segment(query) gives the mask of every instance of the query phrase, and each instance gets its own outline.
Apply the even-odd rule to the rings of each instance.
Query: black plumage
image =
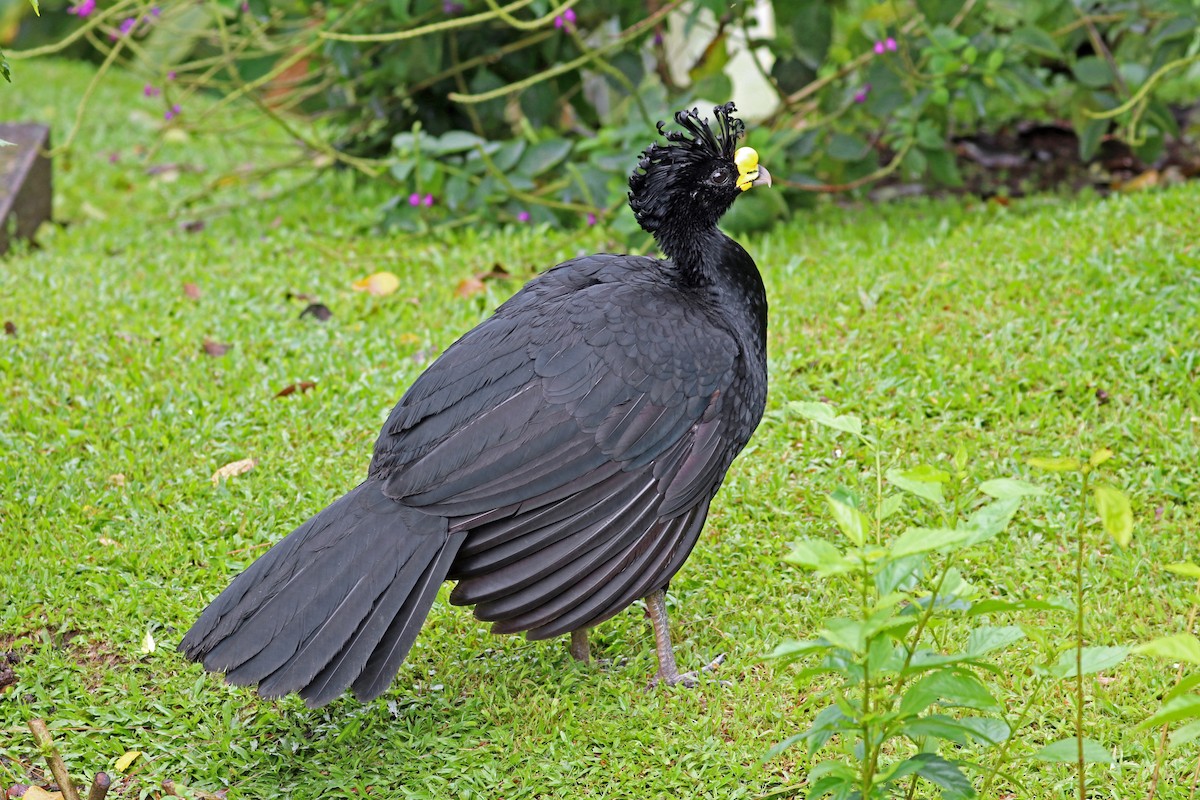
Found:
[[[760,421],[766,397],[766,300],[759,273],[747,252],[717,229],[717,222],[741,192],[771,179],[750,148],[734,149],[743,127],[729,104],[714,109],[716,131],[694,111],[675,114],[680,128],[644,152],[630,180],[630,203],[641,226],[653,234],[668,259],[606,254],[568,260],[531,281],[489,318],[457,341],[411,385],[383,426],[366,481],[285,537],[232,582],[207,608],[179,645],[185,655],[270,698],[297,691],[312,706],[323,705],[349,688],[364,701],[384,692],[406,656],[444,579],[456,580],[450,602],[470,606],[498,632],[544,638],[585,631],[643,597],[654,622],[662,681],[681,681],[670,649],[662,592],[694,547],[723,476]]]

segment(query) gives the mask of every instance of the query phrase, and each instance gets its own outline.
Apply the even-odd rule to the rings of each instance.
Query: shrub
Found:
[[[775,108],[751,128],[750,140],[780,179],[780,191],[747,198],[733,213],[734,227],[760,227],[802,205],[813,191],[850,191],[888,177],[956,187],[963,181],[957,147],[965,136],[1004,129],[1025,121],[1070,121],[1083,159],[1092,158],[1106,139],[1122,142],[1145,164],[1160,158],[1168,141],[1183,134],[1170,102],[1194,96],[1200,27],[1195,4],[1174,0],[1108,5],[1091,2],[900,0],[896,2],[781,0],[731,6],[723,0],[621,0],[603,4],[550,0],[422,0],[290,2],[215,0],[158,6],[147,0],[116,0],[83,17],[84,34],[107,63],[124,61],[158,87],[173,75],[175,92],[164,92],[164,121],[204,131],[206,117],[196,109],[182,122],[169,112],[196,92],[218,96],[216,107],[245,96],[290,134],[314,167],[339,164],[394,181],[396,192],[385,221],[414,231],[433,225],[526,220],[577,224],[603,217],[622,205],[632,156],[647,143],[652,123],[680,107],[725,101],[732,93],[727,64],[742,50],[771,93]],[[671,25],[703,47],[693,60],[667,53]],[[766,10],[775,18],[771,37],[756,15]],[[633,233],[625,214],[615,219]]]

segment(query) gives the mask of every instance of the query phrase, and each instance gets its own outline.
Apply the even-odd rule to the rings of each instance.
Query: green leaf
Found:
[[[1057,741],[1042,748],[1033,755],[1035,759],[1056,763],[1076,763],[1078,759],[1078,740],[1074,737]],[[1101,744],[1095,740],[1084,738],[1083,743],[1083,754],[1085,763],[1100,763],[1111,764],[1115,762],[1110,751]]]
[[[1103,135],[1107,132],[1109,125],[1109,119],[1089,119],[1078,131],[1080,159],[1087,161],[1094,157],[1098,151]]]
[[[1039,611],[1052,611],[1069,612],[1074,611],[1074,607],[1071,603],[1064,601],[1026,599],[1014,601],[996,600],[977,601],[967,612],[967,616],[972,617],[987,614],[1034,610]]]
[[[883,499],[880,510],[880,519],[887,519],[899,511],[904,506],[904,496],[901,494],[893,494]]]
[[[1016,479],[1002,478],[987,481],[980,485],[980,491],[994,498],[1001,499],[1017,498],[1027,496],[1046,495],[1045,490],[1032,484]]]
[[[1012,644],[1025,638],[1025,632],[1018,626],[1008,626],[998,627],[984,626],[972,630],[969,635],[966,647],[966,653],[973,657],[977,657]]]
[[[1123,661],[1130,652],[1130,647],[1121,647],[1092,646],[1083,648],[1081,655],[1082,674],[1086,675],[1100,672],[1115,666]],[[1069,678],[1077,676],[1076,649],[1071,649],[1061,654],[1057,662],[1050,670],[1051,674],[1061,678]]]
[[[835,618],[827,621],[826,626],[819,631],[820,637],[832,645],[843,648],[857,655],[864,653],[866,648],[866,632],[865,625],[862,621],[840,618]]]
[[[917,0],[916,5],[920,12],[928,22],[934,25],[940,25],[950,22],[962,7],[964,0]]]
[[[843,533],[856,545],[860,547],[865,544],[869,523],[866,517],[855,507],[839,500],[832,496],[828,496],[827,500],[831,508],[834,517]]]
[[[1200,737],[1200,721],[1196,721],[1183,726],[1171,733],[1168,740],[1171,747],[1178,747],[1184,744],[1190,743]]]
[[[1089,459],[1089,464],[1093,467],[1099,466],[1113,457],[1115,452],[1108,448],[1100,448],[1093,453]]]
[[[829,643],[812,640],[799,641],[795,640],[785,640],[779,644],[768,653],[763,656],[764,659],[771,660],[793,661],[811,655],[828,651],[830,647]]]
[[[485,140],[473,133],[462,130],[451,130],[434,140],[429,147],[431,153],[435,155],[447,155],[462,152],[473,149],[478,145],[483,144]]]
[[[1013,43],[1040,55],[1046,56],[1058,60],[1063,60],[1065,56],[1062,50],[1049,33],[1035,26],[1025,26],[1013,31],[1012,36]]]
[[[1182,633],[1158,638],[1134,647],[1133,652],[1200,665],[1200,639],[1190,634]]]
[[[1162,700],[1165,701],[1187,693],[1199,686],[1200,686],[1200,672],[1182,678],[1169,690],[1163,694]]]
[[[999,714],[1003,710],[977,676],[966,670],[949,668],[931,674],[914,683],[905,691],[900,703],[899,712],[902,716],[914,716],[935,703],[945,707],[965,707]]]
[[[814,71],[824,63],[833,37],[833,10],[829,3],[824,0],[790,0],[775,5],[776,26],[790,28],[794,43],[793,54]]]
[[[1178,562],[1164,567],[1167,571],[1187,577],[1194,578],[1200,580],[1200,566],[1189,562]]]
[[[822,574],[829,575],[844,573],[853,569],[854,563],[844,557],[840,550],[832,544],[826,541],[818,539],[801,539],[793,544],[793,549],[783,560],[788,563],[806,569],[817,571]]]
[[[930,737],[952,742],[965,746],[970,745],[975,740],[979,738],[978,732],[972,728],[962,724],[958,720],[938,713],[906,721],[899,730],[902,734],[914,740]],[[983,739],[984,743],[989,744],[998,743],[992,740]]]
[[[970,539],[974,531],[968,529],[921,528],[909,528],[894,540],[888,550],[893,558],[900,558],[916,554],[951,548]]]
[[[1200,718],[1200,695],[1189,694],[1172,698],[1163,704],[1157,712],[1139,724],[1139,728],[1153,727],[1183,720]]]
[[[564,139],[554,139],[548,141],[540,142],[528,147],[520,159],[515,169],[516,173],[532,177],[536,177],[556,166],[566,158],[571,149],[571,141]]]
[[[991,539],[1006,530],[1021,503],[1021,497],[1012,497],[991,502],[977,509],[964,522],[960,523],[959,528],[972,530],[972,534],[968,542],[972,545]]]
[[[1071,457],[1035,457],[1027,459],[1026,463],[1035,468],[1050,472],[1062,472],[1075,471],[1079,470],[1080,466],[1078,459]]]
[[[1089,88],[1103,88],[1111,85],[1113,81],[1113,75],[1108,63],[1104,58],[1096,56],[1085,56],[1080,58],[1072,65],[1072,69],[1078,81]]]
[[[1125,548],[1131,541],[1133,529],[1133,518],[1130,502],[1126,495],[1114,487],[1096,484],[1093,488],[1094,499],[1104,527],[1120,547]]]
[[[918,468],[910,470],[889,469],[885,474],[886,479],[899,489],[939,504],[944,503],[944,498],[941,484],[942,480],[931,479],[927,468]]]
[[[867,141],[857,136],[846,133],[835,131],[831,137],[825,151],[826,155],[833,160],[848,162],[861,160],[869,154],[870,146]]]
[[[917,774],[921,777],[935,784],[943,790],[942,797],[946,800],[975,797],[976,794],[970,782],[957,765],[934,753],[920,753],[908,760],[922,762]]]
[[[859,418],[851,415],[835,415],[833,409],[825,403],[817,402],[794,401],[787,404],[788,410],[810,420],[826,427],[860,436],[862,435],[862,425]]]

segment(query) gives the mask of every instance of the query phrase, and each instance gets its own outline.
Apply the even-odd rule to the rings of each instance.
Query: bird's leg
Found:
[[[576,661],[587,664],[590,660],[590,651],[588,639],[588,633],[586,628],[582,628],[571,632],[570,638],[569,652]]]
[[[668,619],[665,600],[665,590],[658,590],[645,598],[646,611],[654,630],[659,669],[647,688],[653,688],[661,682],[671,686],[681,684],[689,688],[698,686],[697,671],[679,674],[670,638]],[[721,654],[710,663],[702,667],[700,671],[713,672],[725,661],[725,655]]]

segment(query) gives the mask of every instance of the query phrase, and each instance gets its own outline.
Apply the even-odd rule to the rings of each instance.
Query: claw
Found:
[[[700,673],[713,673],[726,661],[726,654],[722,653],[699,669],[680,674],[676,671],[672,674],[665,674],[661,667],[659,671],[646,687],[647,691],[657,687],[660,683],[670,686],[681,685],[687,688],[695,688],[700,685],[699,677]],[[731,681],[721,680],[720,685],[728,687],[733,685]]]

